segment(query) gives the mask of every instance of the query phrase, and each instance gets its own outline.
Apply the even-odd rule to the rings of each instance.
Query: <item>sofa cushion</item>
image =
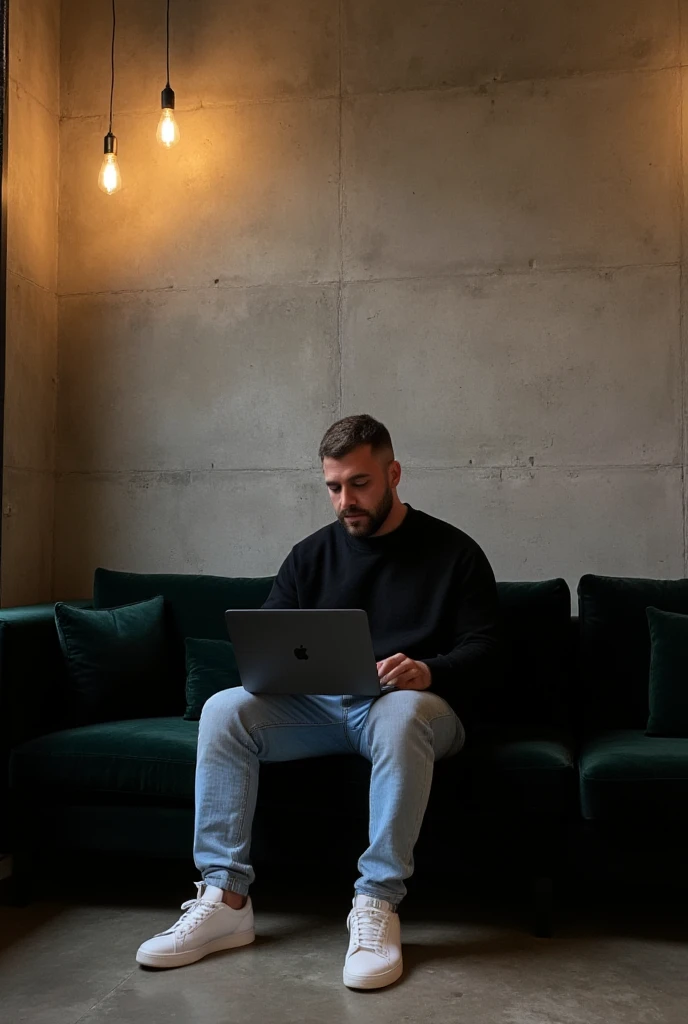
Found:
[[[532,726],[512,726],[480,729],[468,737],[464,749],[457,757],[438,764],[438,779],[444,769],[449,775],[457,768],[465,775],[464,791],[459,805],[480,813],[537,814],[568,817],[578,814],[578,803],[576,790],[577,774],[573,739],[557,728],[536,727]]]
[[[193,804],[198,723],[176,718],[153,718],[100,724],[61,731],[29,741],[12,751],[10,778],[13,790],[41,793],[43,800],[87,799],[99,801],[107,797]],[[443,815],[464,809],[486,813],[566,815],[576,808],[576,774],[570,741],[559,732],[514,727],[483,730],[469,741],[461,753],[436,765],[432,802],[440,805]],[[269,764],[261,766],[261,806],[270,807],[333,810],[341,814],[331,796],[335,791],[353,815],[367,817],[370,763],[352,754]]]
[[[655,819],[665,822],[688,822],[688,739],[649,737],[641,730],[613,730],[590,736],[583,744],[579,757],[581,805],[584,818],[591,820],[626,820],[630,822]]]
[[[97,568],[94,577],[94,608],[109,608],[159,595],[163,595],[178,637],[182,640],[193,637],[222,640],[229,639],[223,612],[228,609],[260,608],[270,592],[275,577],[251,578],[185,574],[144,574],[123,572]]]
[[[648,607],[647,612],[651,642],[651,656],[649,682],[649,694],[650,714],[646,730],[647,735],[688,738],[688,616]]]
[[[596,576],[588,574],[581,578],[578,588],[580,624],[580,690],[586,727],[589,732],[617,729],[646,729],[649,711],[649,676],[651,645],[646,609],[650,606],[666,611],[688,614],[688,579],[666,580]]]
[[[572,670],[571,617],[571,595],[567,582],[561,578],[535,582],[497,582],[501,613],[505,670],[496,689],[487,687],[483,699],[478,698],[476,720],[488,724],[506,724],[566,726],[569,719],[569,693]]]
[[[501,582],[497,584],[502,616],[506,669],[496,687],[486,687],[483,699],[478,698],[476,720],[492,724],[540,724],[565,726],[568,722],[569,683],[571,676],[571,596],[565,579],[554,579],[536,582]],[[187,638],[227,640],[228,636],[223,612],[230,608],[260,608],[271,591],[274,577],[234,578],[185,574],[144,574],[123,572],[98,568],[94,580],[94,607],[108,608],[145,599],[160,594],[164,597],[179,678],[186,680],[184,642]]]
[[[480,729],[470,737],[464,749],[456,756],[441,760],[435,765],[429,813],[455,818],[461,828],[462,812],[521,816],[526,814],[568,817],[578,815],[577,775],[572,740],[556,729],[511,726]],[[297,805],[306,812],[315,805],[321,814],[341,813],[331,794],[336,791],[353,814],[367,819],[370,764],[361,757],[332,757],[261,765],[261,803],[282,809]],[[307,801],[294,795],[300,793],[308,793]]]
[[[11,787],[18,791],[29,790],[45,799],[64,797],[66,793],[76,796],[100,797],[113,795],[193,802],[198,723],[186,721],[179,717],[162,717],[104,723],[60,731],[31,740],[16,748],[12,753],[10,769]]]
[[[228,641],[186,638],[186,664],[187,668],[186,689],[187,705],[184,718],[191,721],[199,721],[205,702],[218,691],[242,685],[232,643]]]
[[[164,599],[169,648],[173,666],[174,680],[172,686],[178,697],[177,705],[163,712],[184,714],[186,673],[185,658],[185,641],[187,637],[228,640],[224,611],[231,608],[260,608],[270,592],[274,577],[236,578],[188,574],[153,574],[131,573],[98,568],[94,577],[94,608],[109,608],[162,595]]]
[[[78,608],[59,602],[55,606],[56,626],[70,684],[69,695],[75,722],[83,724],[160,714],[169,700],[165,690],[169,688],[169,665],[163,614],[164,603],[162,597],[154,598],[115,609],[101,610]]]

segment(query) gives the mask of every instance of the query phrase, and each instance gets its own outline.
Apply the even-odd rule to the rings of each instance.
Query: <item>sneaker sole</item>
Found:
[[[403,961],[396,966],[396,967],[382,975],[366,976],[355,975],[348,972],[345,967],[343,974],[343,982],[346,987],[355,989],[368,990],[382,988],[392,984],[400,978],[403,972]]]
[[[253,943],[255,939],[255,932],[252,930],[241,932],[213,940],[199,947],[178,953],[164,954],[155,954],[138,951],[135,960],[141,965],[158,968],[172,968],[184,966],[194,963],[212,953],[240,947]]]

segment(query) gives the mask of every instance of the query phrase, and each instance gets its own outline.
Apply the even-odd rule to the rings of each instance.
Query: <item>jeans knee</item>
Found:
[[[218,692],[209,697],[203,706],[199,723],[199,733],[217,729],[223,732],[227,731],[231,724],[239,719],[242,705],[246,697],[250,697],[242,687],[232,687]]]
[[[438,695],[425,691],[402,690],[389,693],[376,702],[368,719],[368,731],[371,750],[380,753],[388,749],[399,750],[404,746],[420,744],[430,748],[434,746],[434,736],[432,722],[438,718],[452,715],[449,706]]]
[[[368,726],[372,734],[371,738],[379,743],[396,743],[403,737],[418,733],[430,733],[428,716],[424,711],[423,691],[405,691],[395,691],[384,696],[375,704],[368,718]]]

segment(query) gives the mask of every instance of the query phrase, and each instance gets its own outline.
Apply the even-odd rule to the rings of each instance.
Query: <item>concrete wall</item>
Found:
[[[52,0],[14,0],[10,3],[8,118],[8,231],[7,332],[2,548],[1,601],[6,606],[50,600],[52,592],[57,334],[57,218],[59,111],[59,5]]]
[[[676,0],[577,0],[471,0],[262,0],[173,4],[172,74],[183,141],[170,153],[156,147],[155,130],[164,71],[164,3],[120,0],[115,107],[124,190],[108,199],[95,188],[108,98],[109,5],[67,0],[62,5],[58,461],[55,595],[88,594],[94,566],[253,575],[274,572],[291,544],[332,519],[316,454],[321,434],[339,415],[368,411],[389,425],[404,472],[400,497],[465,529],[484,546],[500,579],[565,575],[573,586],[583,572],[672,577],[686,570],[682,253],[684,248],[683,63],[686,59]]]

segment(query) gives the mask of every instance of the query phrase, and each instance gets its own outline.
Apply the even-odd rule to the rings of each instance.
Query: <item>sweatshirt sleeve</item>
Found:
[[[294,566],[293,549],[284,561],[277,574],[271,592],[262,606],[263,609],[296,609],[300,607],[297,590]]]
[[[457,711],[462,708],[467,714],[478,692],[489,687],[499,669],[501,648],[500,610],[495,577],[489,561],[477,543],[468,552],[457,571],[459,575],[457,592],[459,596],[454,615],[454,647],[433,657],[420,659],[431,669],[431,690],[444,698]]]

